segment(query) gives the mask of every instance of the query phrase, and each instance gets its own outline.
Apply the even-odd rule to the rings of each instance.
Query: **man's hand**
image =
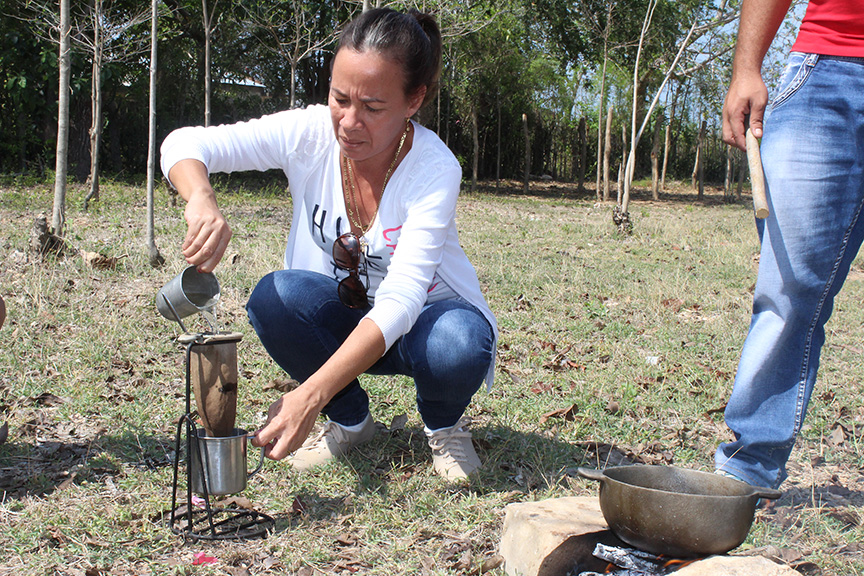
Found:
[[[746,150],[745,135],[748,125],[756,138],[761,138],[762,134],[764,113],[768,102],[768,91],[759,73],[747,75],[734,75],[723,108],[723,141],[742,150]]]

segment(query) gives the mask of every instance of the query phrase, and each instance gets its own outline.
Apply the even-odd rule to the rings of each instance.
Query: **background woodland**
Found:
[[[619,193],[635,179],[651,177],[654,197],[662,191],[666,178],[690,179],[699,192],[704,181],[724,182],[728,195],[744,177],[743,161],[720,142],[720,111],[731,68],[739,0],[485,0],[420,0],[377,3],[400,9],[418,9],[436,14],[445,37],[441,95],[421,120],[440,135],[459,157],[470,181],[512,178],[527,181],[537,176],[595,186],[599,200]],[[92,0],[70,3],[63,20],[63,3],[40,0],[10,0],[0,16],[0,174],[66,172],[74,181],[91,183],[87,200],[97,196],[100,171],[124,179],[148,173],[148,126],[152,114],[155,148],[174,127],[234,122],[288,108],[326,102],[330,63],[339,29],[365,6],[359,1],[269,0],[154,0],[152,6],[127,0]],[[789,47],[795,22],[775,42],[777,53]],[[778,58],[772,56],[766,66],[768,80],[777,77]],[[628,179],[627,156],[634,158]],[[65,82],[60,73],[68,61]]]

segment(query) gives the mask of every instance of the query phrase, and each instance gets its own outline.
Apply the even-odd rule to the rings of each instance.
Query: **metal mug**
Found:
[[[260,470],[263,464],[264,452],[263,447],[257,468],[247,473],[247,439],[252,436],[246,430],[235,428],[231,436],[223,437],[208,437],[204,429],[197,429],[197,437],[192,439],[192,448],[189,461],[192,490],[195,494],[224,495],[235,494],[245,489],[248,480]],[[206,492],[203,486],[206,479]],[[203,467],[205,474],[201,473]]]
[[[198,271],[195,266],[189,266],[161,288],[156,297],[156,305],[158,310],[165,318],[179,322],[181,319],[204,310],[210,310],[214,307],[220,296],[220,287],[218,281],[213,273],[205,273]]]

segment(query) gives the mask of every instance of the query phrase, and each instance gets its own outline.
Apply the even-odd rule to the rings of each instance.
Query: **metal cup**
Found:
[[[189,266],[161,288],[156,297],[156,305],[158,310],[165,318],[180,322],[181,319],[204,310],[209,310],[214,307],[220,296],[220,286],[214,274],[199,272],[195,266]]]
[[[248,480],[262,468],[264,453],[263,447],[257,467],[252,472],[247,472],[247,441],[248,435],[246,430],[235,428],[231,436],[223,437],[208,437],[203,429],[197,429],[197,437],[192,439],[192,448],[189,461],[192,489],[196,494],[223,495],[235,494],[245,489]],[[206,492],[203,486],[206,479]],[[202,475],[202,468],[206,472]]]

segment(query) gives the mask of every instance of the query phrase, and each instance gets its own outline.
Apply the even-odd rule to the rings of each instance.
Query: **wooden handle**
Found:
[[[601,481],[605,479],[605,473],[601,470],[585,468],[586,467],[577,467],[577,473],[582,476],[588,479],[597,481]]]
[[[763,219],[769,215],[769,210],[766,196],[764,175],[759,146],[759,142],[748,127],[745,134],[746,142],[746,150],[750,172],[751,184],[751,190],[753,201],[756,218]]]

